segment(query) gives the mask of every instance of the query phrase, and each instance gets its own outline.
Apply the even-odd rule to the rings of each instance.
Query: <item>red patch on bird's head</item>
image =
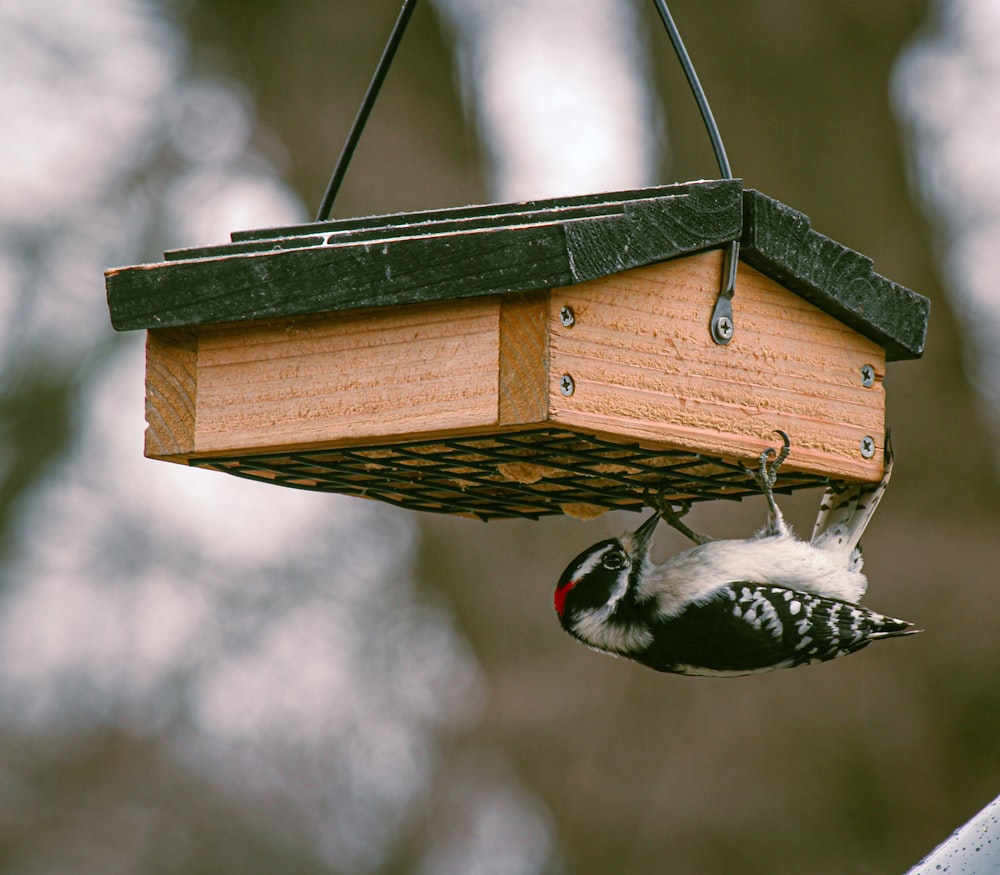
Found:
[[[566,599],[569,592],[577,583],[578,581],[572,579],[567,582],[557,587],[554,594],[554,603],[557,614],[561,617],[564,612]]]

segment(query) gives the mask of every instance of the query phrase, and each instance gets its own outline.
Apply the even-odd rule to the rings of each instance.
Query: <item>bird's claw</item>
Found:
[[[678,519],[686,515],[690,510],[691,506],[691,502],[687,500],[669,500],[665,496],[663,491],[651,497],[652,506],[662,513]]]
[[[760,454],[758,468],[756,469],[745,468],[746,473],[752,478],[765,495],[769,495],[776,482],[778,471],[790,454],[790,436],[782,430],[776,428],[775,433],[781,436],[783,445],[780,451],[770,447]]]
[[[687,514],[691,507],[691,502],[686,500],[671,501],[665,497],[663,491],[651,497],[651,503],[660,513],[662,519],[673,528],[697,544],[703,544],[713,540],[709,537],[694,532],[680,519]]]
[[[783,445],[780,451],[770,447],[760,454],[757,470],[745,468],[746,473],[753,479],[767,500],[769,511],[768,524],[764,530],[764,534],[781,534],[787,532],[787,528],[780,510],[777,506],[773,494],[773,488],[777,480],[778,470],[788,457],[790,453],[790,436],[782,430],[776,428],[775,433],[782,437]]]

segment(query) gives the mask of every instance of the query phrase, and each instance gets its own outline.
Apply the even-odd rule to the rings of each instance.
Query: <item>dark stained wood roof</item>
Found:
[[[884,348],[890,361],[917,358],[923,353],[930,308],[929,299],[875,273],[871,259],[812,230],[807,216],[755,190],[746,190],[743,197],[744,217],[740,255],[741,259]]]
[[[167,252],[164,262],[112,269],[105,274],[112,325],[119,330],[173,327],[487,295],[569,285],[715,247],[741,238],[741,259],[885,348],[889,359],[917,358],[922,354],[929,312],[929,300],[876,274],[868,258],[812,230],[807,217],[753,190],[743,191],[741,180],[717,180],[514,204],[480,206],[334,221],[233,234],[228,245]]]

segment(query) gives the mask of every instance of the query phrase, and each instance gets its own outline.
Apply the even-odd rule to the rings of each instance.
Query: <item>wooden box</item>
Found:
[[[873,273],[870,260],[812,231],[804,216],[733,181],[714,181],[607,195],[323,223],[235,235],[232,245],[169,253],[166,262],[108,271],[109,306],[117,329],[147,328],[146,455],[290,486],[366,496],[417,509],[490,517],[565,513],[589,517],[610,508],[638,509],[662,488],[678,499],[738,498],[757,491],[744,469],[784,429],[793,443],[777,489],[786,491],[830,480],[876,481],[881,476],[885,426],[885,361],[921,355],[928,313],[928,300]],[[717,346],[707,326],[721,286],[723,244],[741,238],[732,341]]]

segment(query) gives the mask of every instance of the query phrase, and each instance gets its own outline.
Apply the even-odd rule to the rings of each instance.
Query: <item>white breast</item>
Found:
[[[661,565],[648,564],[641,585],[642,596],[658,598],[661,613],[668,615],[677,614],[686,604],[708,597],[719,588],[734,582],[744,581],[781,586],[853,602],[860,601],[868,582],[862,573],[849,567],[848,556],[838,551],[821,550],[792,536],[779,535],[755,539],[714,541],[685,550],[671,557]]]

